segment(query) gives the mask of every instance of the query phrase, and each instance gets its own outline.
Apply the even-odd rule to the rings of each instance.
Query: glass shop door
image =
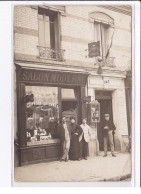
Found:
[[[78,100],[77,95],[75,91],[75,89],[61,88],[61,105],[62,116],[66,116],[66,117],[69,123],[70,119],[70,117],[73,117],[71,116],[75,117],[76,121],[77,124],[78,122]]]

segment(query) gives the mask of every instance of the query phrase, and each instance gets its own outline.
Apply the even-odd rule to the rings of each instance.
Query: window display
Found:
[[[51,87],[31,86],[26,86],[26,102],[25,100],[26,106],[26,123],[27,141],[27,145],[29,145],[44,144],[54,142],[58,142],[58,130],[57,132],[59,120],[58,98],[58,88],[56,87]],[[29,97],[31,96],[32,98]],[[53,140],[56,139],[55,141]]]

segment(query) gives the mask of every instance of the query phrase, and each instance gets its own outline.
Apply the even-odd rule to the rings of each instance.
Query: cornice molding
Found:
[[[131,16],[132,14],[132,7],[130,6],[125,6],[111,5],[98,5],[96,6],[100,7],[114,11],[125,14],[126,15],[127,15]]]

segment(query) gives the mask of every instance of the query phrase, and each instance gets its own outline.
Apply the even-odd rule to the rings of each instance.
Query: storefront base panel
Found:
[[[33,164],[45,162],[54,161],[59,159],[61,155],[61,145],[59,144],[55,144],[51,145],[46,145],[34,146],[30,147],[20,148],[20,166],[31,164]]]
[[[98,156],[99,154],[99,144],[98,140],[94,139],[90,141],[89,144],[89,157]]]
[[[115,151],[121,151],[121,147],[120,140],[117,136],[118,135],[114,135],[114,141]]]
[[[131,146],[129,142],[129,138],[128,135],[122,135],[121,138],[121,142],[120,140],[121,146],[121,152],[129,152],[131,147],[129,146]]]
[[[126,152],[128,152],[130,149],[130,147],[128,135],[122,135],[119,139],[116,135],[115,137],[115,141],[114,139],[115,145],[115,151]]]

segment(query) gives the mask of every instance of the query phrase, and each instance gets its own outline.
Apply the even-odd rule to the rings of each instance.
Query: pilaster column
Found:
[[[91,128],[91,141],[89,143],[89,156],[92,157],[98,155],[99,155],[99,143],[97,137],[97,123],[91,123],[89,124]],[[91,101],[95,100],[95,89],[93,88],[89,88],[88,91],[88,95],[91,96]]]

